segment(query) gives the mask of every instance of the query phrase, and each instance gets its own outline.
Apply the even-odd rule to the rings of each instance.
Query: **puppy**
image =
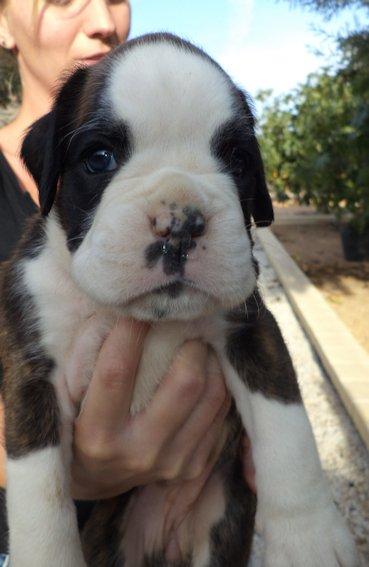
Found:
[[[257,292],[257,265],[252,255],[251,216],[258,226],[268,226],[274,218],[248,99],[217,64],[201,50],[175,36],[154,33],[128,42],[94,67],[78,69],[60,89],[51,112],[33,125],[23,142],[22,157],[38,185],[42,213],[33,222],[13,260],[7,265],[2,289],[6,369],[5,383],[8,502],[11,562],[14,567],[121,567],[244,567],[249,556],[255,513],[255,499],[243,481],[238,449],[242,426],[246,428],[252,443],[258,494],[257,509],[266,542],[265,565],[271,567],[353,567],[359,563],[351,538],[330,497],[291,361],[276,323]],[[182,522],[174,514],[169,526],[162,507],[169,489],[164,483],[147,486],[97,504],[83,532],[79,535],[69,485],[72,425],[103,339],[121,315],[152,322],[138,371],[131,413],[139,411],[149,402],[177,349],[187,339],[203,339],[217,354],[236,407],[229,417],[219,447],[219,457],[200,494]],[[67,364],[76,341],[79,345],[80,371],[72,373]],[[176,540],[175,555],[167,553],[170,538]]]

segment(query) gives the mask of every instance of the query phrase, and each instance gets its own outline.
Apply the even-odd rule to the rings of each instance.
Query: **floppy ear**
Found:
[[[251,207],[251,213],[257,227],[265,227],[270,225],[274,220],[274,213],[271,198],[267,186],[265,176],[264,167],[258,142],[255,137],[254,143],[255,145],[254,157],[255,163],[255,177],[254,198]]]
[[[249,142],[249,154],[253,163],[252,187],[248,187],[252,194],[252,199],[250,203],[249,209],[257,227],[268,227],[274,220],[274,215],[272,203],[267,186],[265,175],[263,162],[258,142],[255,135],[255,119],[251,108],[251,104],[247,99],[246,94],[238,89],[238,95],[241,102],[242,110],[246,115],[247,122],[251,127],[252,133]]]
[[[28,131],[24,139],[21,150],[21,157],[27,168],[36,182],[39,192],[40,206],[42,214],[46,216],[49,212],[52,206],[56,193],[58,181],[60,173],[60,158],[55,141],[55,109],[41,118],[32,125]]]
[[[56,96],[52,110],[33,124],[28,131],[24,139],[21,150],[21,157],[36,183],[39,191],[40,205],[42,214],[46,216],[49,212],[53,204],[56,195],[59,178],[62,172],[62,154],[63,150],[59,132],[64,131],[63,125],[72,128],[74,111],[78,106],[77,102],[81,96],[88,71],[88,67],[80,67],[66,74],[62,78],[63,83]]]

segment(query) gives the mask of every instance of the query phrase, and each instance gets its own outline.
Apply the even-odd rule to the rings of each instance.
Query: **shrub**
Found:
[[[307,82],[288,95],[273,100],[270,93],[260,93],[258,97],[265,109],[260,123],[261,131],[261,144],[265,159],[268,182],[277,199],[281,200],[293,195],[302,203],[315,205],[319,211],[332,212],[340,219],[347,217],[359,232],[369,229],[369,162],[368,157],[369,107],[357,93],[352,80],[348,80],[348,68],[334,73],[327,69],[309,77]]]

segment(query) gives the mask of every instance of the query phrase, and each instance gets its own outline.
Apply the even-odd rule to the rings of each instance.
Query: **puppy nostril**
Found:
[[[196,238],[203,235],[205,231],[206,225],[204,216],[199,209],[191,207],[184,207],[183,211],[187,218],[182,227],[183,232],[189,234],[192,238]]]
[[[169,218],[168,217],[164,218],[159,216],[158,217],[150,218],[151,228],[152,231],[154,235],[162,237],[167,237],[170,235],[171,231],[171,223]]]
[[[202,214],[199,212],[194,221],[191,233],[192,237],[197,237],[202,235],[205,231],[205,220]]]

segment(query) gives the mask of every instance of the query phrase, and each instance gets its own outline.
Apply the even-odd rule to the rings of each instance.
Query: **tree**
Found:
[[[299,4],[303,6],[309,7],[325,14],[328,18],[334,15],[338,10],[349,7],[360,7],[369,8],[369,0],[292,0],[291,3],[294,4]]]
[[[277,198],[282,199],[294,194],[301,203],[313,204],[320,210],[333,212],[340,218],[349,213],[356,227],[362,231],[369,225],[369,166],[367,162],[367,140],[362,131],[362,124],[358,122],[358,114],[361,102],[355,95],[353,87],[342,74],[334,74],[327,69],[309,77],[307,82],[290,94],[271,101],[263,92],[259,97],[264,106],[263,116],[260,123],[262,134],[261,144],[265,157],[268,181]]]

